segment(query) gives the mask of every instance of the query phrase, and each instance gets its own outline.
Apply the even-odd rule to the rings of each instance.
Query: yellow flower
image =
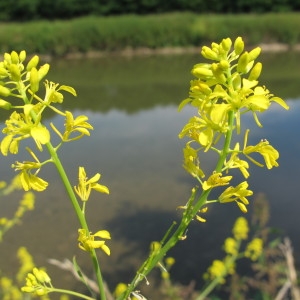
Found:
[[[220,284],[224,284],[225,283],[225,279],[224,277],[226,274],[226,267],[223,261],[219,260],[214,260],[212,264],[208,269],[206,273],[204,274],[204,278],[208,280],[212,280],[216,278],[218,278],[218,280]]]
[[[227,128],[227,117],[228,105],[224,103],[209,105],[207,110],[199,110],[200,117],[196,116],[192,117],[179,134],[179,138],[183,138],[184,136],[188,136],[205,148],[205,152],[209,149],[215,140],[216,133],[222,133],[226,132]]]
[[[277,160],[279,157],[279,153],[276,149],[271,146],[267,140],[261,140],[257,145],[253,146],[247,146],[243,151],[243,152],[251,161],[260,166],[262,165],[248,155],[251,153],[256,152],[262,155],[266,164],[267,168],[270,169],[273,167],[277,167],[278,165]]]
[[[108,231],[104,230],[99,231],[94,234],[89,233],[84,229],[79,229],[78,231],[79,235],[78,239],[79,243],[78,245],[80,249],[90,252],[93,249],[100,248],[108,255],[110,255],[110,250],[106,244],[105,246],[105,241],[101,240],[95,240],[95,238],[111,239],[110,234]]]
[[[74,117],[72,113],[68,111],[65,112],[66,117],[65,128],[65,132],[62,137],[61,135],[60,135],[63,141],[71,141],[79,139],[85,135],[90,136],[90,132],[89,131],[93,129],[93,126],[87,122],[88,118],[87,116],[83,115],[77,116],[74,120]]]
[[[44,102],[48,104],[46,105],[50,105],[53,101],[53,103],[62,103],[64,98],[62,93],[58,92],[61,91],[65,91],[73,95],[74,96],[76,96],[76,92],[73,87],[63,85],[59,86],[60,85],[53,82],[49,82],[48,80],[45,81],[45,85],[46,91],[45,98]]]
[[[209,177],[207,181],[204,181],[202,186],[203,190],[207,190],[215,187],[220,186],[228,185],[230,181],[232,178],[232,176],[226,176],[222,177],[222,173],[217,173],[215,172]]]
[[[172,257],[167,257],[165,260],[165,262],[168,268],[169,268],[173,265],[175,264],[175,259]]]
[[[50,277],[48,275],[43,269],[33,268],[33,269],[32,273],[28,273],[26,279],[26,285],[21,288],[21,291],[24,292],[28,293],[32,293],[38,296],[43,296],[47,294],[51,291],[52,286]]]
[[[118,285],[117,283],[116,289],[115,287],[114,293],[113,293],[116,298],[119,296],[120,296],[126,291],[128,286],[126,285],[128,284],[123,283],[119,283]]]
[[[202,169],[200,167],[200,162],[198,156],[197,150],[193,149],[195,148],[190,147],[189,143],[188,142],[183,150],[184,160],[183,167],[185,168],[187,172],[189,172],[192,176],[197,178],[204,177],[204,173]]]
[[[81,199],[83,201],[87,201],[89,198],[92,189],[99,192],[109,194],[109,189],[105,186],[98,183],[96,183],[100,180],[101,175],[98,173],[91,178],[89,180],[86,176],[86,173],[84,167],[79,167],[79,182],[78,186],[74,188],[76,192]]]
[[[260,238],[255,238],[247,245],[245,253],[245,256],[250,258],[252,261],[256,261],[262,253],[263,251],[263,240]]]
[[[29,253],[25,247],[21,247],[18,249],[17,256],[21,264],[21,266],[17,274],[17,278],[18,282],[20,282],[24,280],[25,276],[28,272],[34,268],[34,263],[32,257]]]
[[[2,154],[6,156],[9,152],[13,154],[18,154],[18,145],[21,140],[31,137],[33,138],[37,146],[40,151],[42,150],[42,146],[50,141],[50,134],[47,128],[40,125],[38,121],[34,122],[29,112],[33,109],[33,106],[28,104],[27,106],[24,106],[24,113],[19,114],[15,111],[11,114],[10,118],[5,122],[6,126],[2,131],[6,136],[2,141],[0,147]]]
[[[238,217],[236,221],[233,228],[233,234],[235,239],[238,240],[245,240],[249,237],[248,236],[249,229],[247,220],[243,217]]]
[[[245,181],[236,186],[236,187],[231,186],[226,189],[219,197],[220,204],[221,203],[226,203],[235,201],[241,210],[243,212],[247,212],[247,208],[246,207],[249,203],[249,202],[246,197],[250,196],[254,193],[252,191],[247,189],[249,184]]]
[[[232,237],[228,237],[228,239],[227,237],[224,243],[224,251],[228,254],[233,255],[237,255],[238,253],[237,245],[237,241],[233,238]]]
[[[239,148],[239,143],[237,143],[231,155],[230,159],[226,162],[225,161],[225,166],[229,169],[238,168],[241,172],[245,178],[247,178],[249,177],[249,173],[248,171],[249,165],[247,161],[243,160],[241,160],[238,156],[240,151]]]
[[[34,158],[36,162],[26,161],[22,162],[24,163],[17,162],[11,166],[16,170],[20,170],[19,178],[22,186],[25,191],[27,191],[31,189],[38,191],[42,191],[46,189],[48,185],[48,183],[41,178],[36,175],[39,171],[42,165],[37,157],[30,148],[26,148],[30,155]],[[32,175],[32,170],[33,170],[36,169],[36,170]]]

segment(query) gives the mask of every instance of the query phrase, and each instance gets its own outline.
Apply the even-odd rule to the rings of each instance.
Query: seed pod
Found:
[[[244,43],[241,37],[238,37],[235,41],[234,45],[234,49],[236,54],[239,55],[243,52],[244,48]]]
[[[32,68],[37,66],[39,62],[39,57],[36,55],[32,57],[28,63],[26,69],[28,71],[30,71]]]

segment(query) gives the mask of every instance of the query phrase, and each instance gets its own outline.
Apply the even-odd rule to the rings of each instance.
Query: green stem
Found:
[[[83,294],[68,290],[54,288],[49,292],[54,292],[58,293],[71,295],[82,299],[91,300],[95,300],[95,298],[90,297]]]
[[[90,233],[86,220],[82,211],[78,203],[76,196],[64,169],[64,168],[54,148],[50,142],[46,144],[46,146],[49,152],[61,178],[63,183],[70,198],[72,204],[80,223],[81,227]],[[104,285],[101,273],[100,267],[95,250],[93,249],[89,252],[91,257],[99,288],[101,300],[106,300]]]
[[[128,287],[125,293],[117,299],[128,299],[130,293],[134,290],[138,283],[144,279],[155,266],[157,266],[158,262],[161,261],[168,251],[177,244],[177,242],[181,240],[185,233],[188,226],[194,217],[193,213],[189,213],[187,216],[183,217],[177,229],[168,240],[162,247],[154,257],[150,255],[138,271],[136,275]],[[205,204],[210,191],[203,191],[197,202],[197,207],[200,207]]]
[[[90,232],[84,215],[79,205],[75,194],[73,188],[70,183],[69,179],[59,158],[56,151],[51,142],[47,142],[46,146],[51,157],[56,167],[64,185],[68,194],[81,226],[84,229],[88,232]],[[93,249],[89,252],[91,257],[99,288],[101,300],[106,300],[105,290],[100,268],[95,249]],[[25,105],[29,103],[29,100],[26,94],[26,89],[24,84],[21,79],[16,85],[21,97],[24,101]],[[37,115],[33,110],[31,113],[33,120],[37,120]]]
[[[119,300],[123,299],[127,299],[140,281],[144,279],[151,270],[156,266],[159,261],[161,261],[168,251],[177,244],[177,242],[181,240],[185,233],[190,223],[194,218],[197,213],[198,213],[202,206],[206,204],[208,196],[209,196],[211,189],[202,192],[191,211],[185,215],[183,217],[177,229],[168,240],[162,247],[154,257],[150,254],[147,259],[140,268],[132,281],[129,285],[125,293],[118,298]],[[230,110],[228,117],[228,126],[229,128],[226,134],[223,149],[220,154],[215,170],[217,172],[221,171],[227,156],[230,150],[231,143],[234,125],[234,112]]]
[[[228,274],[228,272],[232,266],[235,261],[242,257],[243,257],[243,255],[238,253],[239,254],[233,255],[229,258],[231,259],[226,260],[224,272],[219,276],[215,278],[209,284],[200,294],[195,300],[205,300],[208,295],[214,290],[216,286],[220,284],[220,279],[221,279],[225,278]],[[237,244],[237,251],[239,252],[241,244],[241,239]]]

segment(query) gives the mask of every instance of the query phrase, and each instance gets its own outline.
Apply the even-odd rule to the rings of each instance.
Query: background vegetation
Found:
[[[272,43],[277,42],[292,45],[300,42],[300,22],[299,13],[295,12],[286,13],[252,14],[240,14],[236,15],[228,14],[219,15],[215,14],[200,15],[195,13],[186,12],[182,13],[156,14],[143,16],[133,15],[111,16],[104,17],[90,16],[82,17],[69,20],[39,20],[22,23],[15,22],[9,23],[2,23],[0,27],[0,49],[2,53],[14,50],[19,51],[26,49],[27,53],[35,53],[61,56],[71,53],[94,51],[118,51],[126,49],[146,48],[181,47],[198,46],[228,37],[242,36],[248,45],[254,45],[260,43]]]
[[[238,0],[234,1],[230,0],[174,0],[170,1],[152,0],[54,0],[0,0],[0,21],[24,21],[42,19],[67,19],[82,16],[91,15],[104,15],[137,14],[162,13],[178,11],[190,11],[198,13],[246,13],[253,12],[257,13],[274,12],[284,12],[300,10],[300,0]]]

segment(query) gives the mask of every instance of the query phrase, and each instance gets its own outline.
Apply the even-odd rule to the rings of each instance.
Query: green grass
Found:
[[[167,47],[180,47],[197,46],[214,41],[218,41],[225,37],[231,37],[242,36],[247,44],[270,43],[278,42],[293,45],[300,42],[300,13],[294,13],[255,15],[251,14],[243,15],[200,15],[189,13],[174,13],[170,14],[140,16],[130,15],[108,17],[96,17],[92,16],[65,21],[39,21],[24,23],[0,23],[0,49],[2,53],[13,50],[19,51],[24,49],[29,53],[49,54],[56,56],[61,56],[70,53],[93,51],[117,51],[129,48],[134,49],[144,47],[153,49]]]

